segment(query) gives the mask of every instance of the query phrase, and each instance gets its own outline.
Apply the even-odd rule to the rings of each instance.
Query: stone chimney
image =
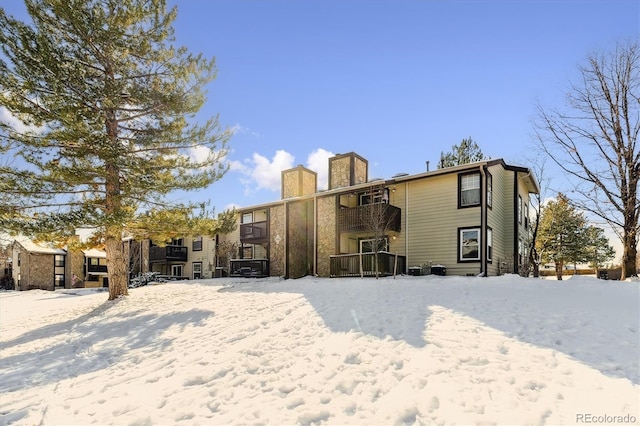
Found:
[[[317,173],[300,165],[299,166],[281,172],[282,199],[304,196],[316,194],[317,190]]]
[[[368,161],[354,152],[343,154],[338,154],[333,157],[329,158],[329,176],[328,189],[332,189],[350,186],[368,182]]]

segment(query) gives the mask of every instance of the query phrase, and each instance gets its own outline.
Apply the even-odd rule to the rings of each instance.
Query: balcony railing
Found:
[[[330,256],[330,277],[340,277],[361,276],[361,265],[362,267],[362,276],[376,276],[376,270],[375,253],[355,253],[351,254],[335,255]],[[388,276],[396,274],[404,274],[406,270],[406,257],[387,252],[377,252],[378,260],[377,264],[378,276]]]
[[[87,272],[90,273],[107,273],[107,265],[103,265],[99,264],[97,265],[89,263],[87,266]]]
[[[340,232],[365,232],[369,231],[373,228],[381,229],[383,228],[388,231],[400,232],[401,228],[401,209],[392,205],[380,203],[347,208],[341,208],[338,213],[338,228]]]
[[[182,246],[169,245],[162,247],[158,246],[154,246],[150,247],[149,260],[151,262],[186,262],[187,258],[187,246]]]
[[[235,277],[269,277],[269,260],[265,259],[230,259],[230,276]]]
[[[256,222],[241,224],[240,227],[240,238],[241,242],[246,243],[253,243],[264,242],[268,240],[267,223],[265,220],[260,222]]]

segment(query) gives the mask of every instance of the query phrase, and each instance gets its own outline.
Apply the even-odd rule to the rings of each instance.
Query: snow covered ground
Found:
[[[28,425],[310,424],[537,424],[640,423],[639,319],[640,282],[605,281],[584,277],[555,281],[508,276],[489,278],[408,276],[395,279],[220,279],[161,284],[132,289],[129,297],[106,303],[107,293],[89,289],[0,293],[0,424]]]

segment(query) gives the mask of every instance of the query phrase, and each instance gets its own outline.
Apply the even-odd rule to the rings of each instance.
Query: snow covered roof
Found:
[[[66,254],[66,250],[59,248],[54,247],[52,243],[37,243],[30,239],[25,237],[19,237],[14,240],[19,244],[26,250],[33,253],[54,254]]]
[[[83,250],[83,254],[87,257],[96,258],[106,258],[106,252],[102,250],[94,249],[89,249],[87,250]]]

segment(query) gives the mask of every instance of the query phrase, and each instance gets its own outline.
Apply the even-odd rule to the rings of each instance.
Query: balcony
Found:
[[[401,209],[392,205],[381,203],[375,204],[371,204],[348,208],[341,208],[338,212],[338,228],[339,232],[367,232],[374,228],[383,228],[387,231],[401,232]]]
[[[265,259],[230,259],[230,277],[269,277],[269,260]]]
[[[240,224],[240,239],[242,243],[260,243],[268,241],[267,221],[262,221],[260,222],[254,222],[250,223]]]
[[[347,254],[330,256],[330,277],[352,277],[361,276],[361,264],[362,266],[362,276],[376,276],[375,253],[353,253]],[[406,257],[387,252],[378,252],[378,276],[390,276],[396,274],[404,274],[406,269]]]
[[[93,264],[89,263],[87,266],[87,273],[94,273],[92,274],[99,273],[107,273],[107,265],[105,264]]]
[[[187,262],[187,247],[184,246],[168,245],[163,247],[158,246],[154,246],[150,247],[149,260],[151,262]]]

